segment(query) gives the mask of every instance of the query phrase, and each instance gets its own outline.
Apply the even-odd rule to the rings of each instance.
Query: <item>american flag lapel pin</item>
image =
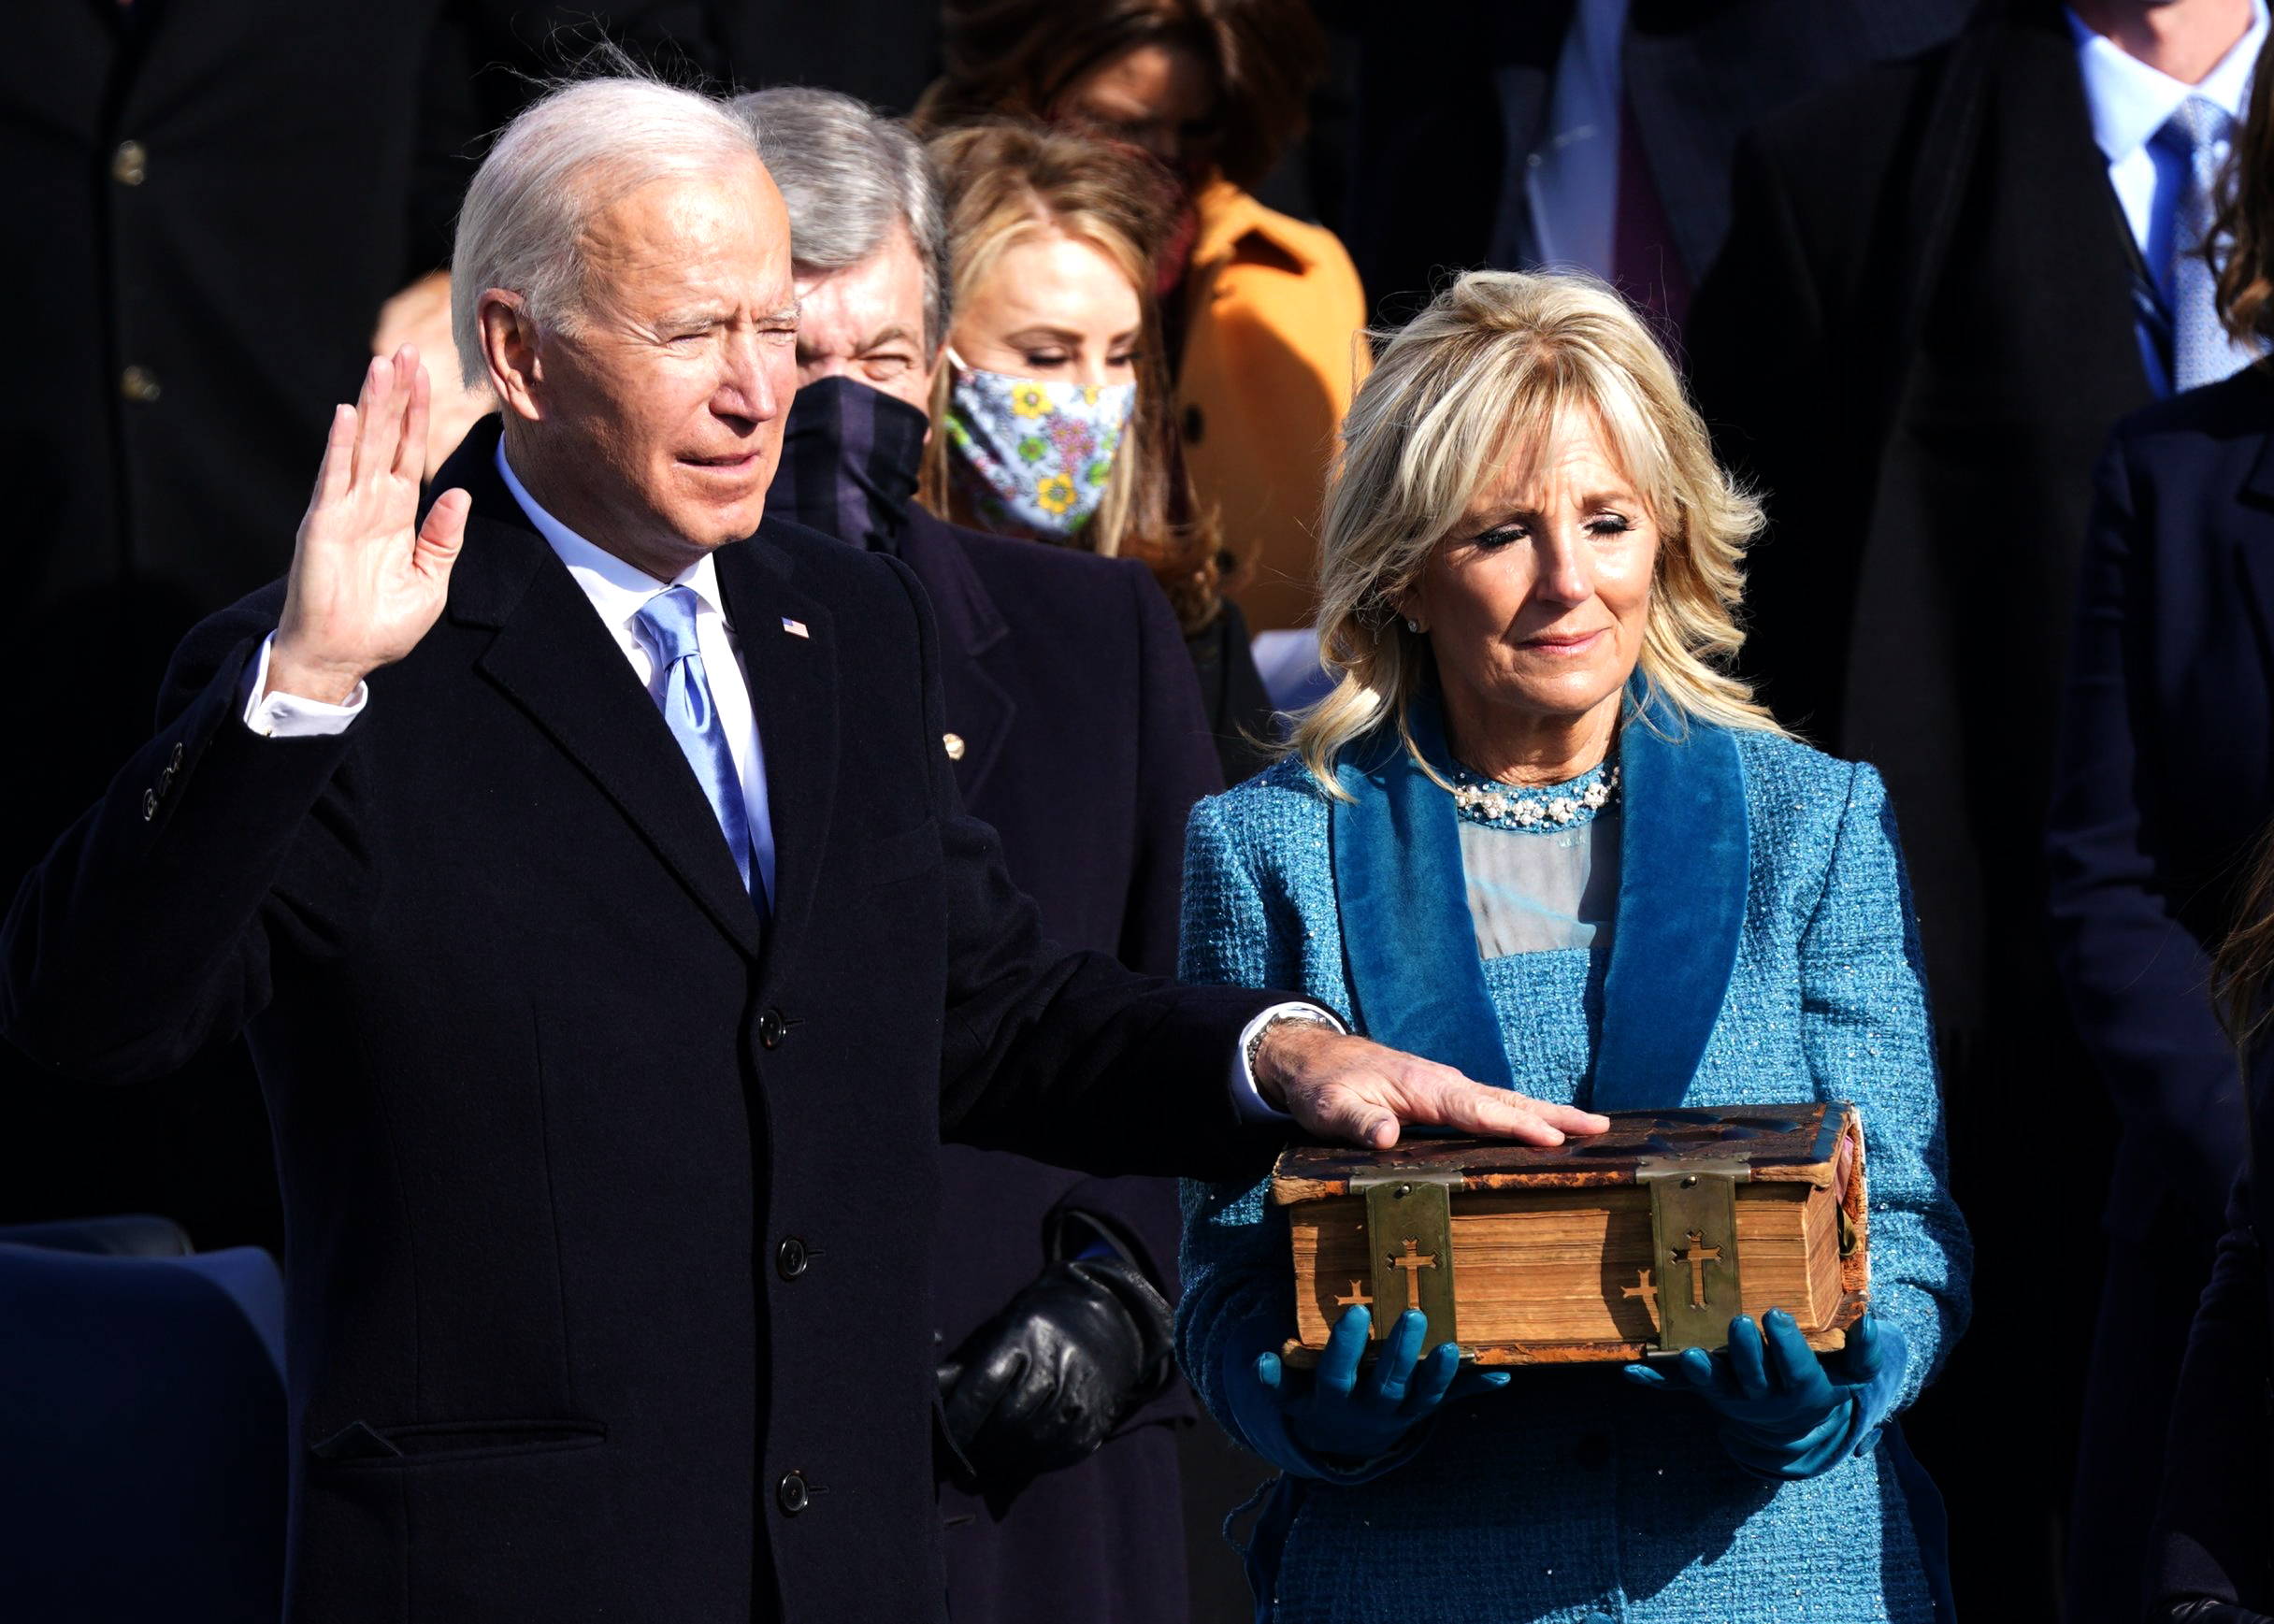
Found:
[[[810,639],[809,627],[801,621],[788,617],[783,617],[781,623],[784,631],[793,636],[803,639]]]

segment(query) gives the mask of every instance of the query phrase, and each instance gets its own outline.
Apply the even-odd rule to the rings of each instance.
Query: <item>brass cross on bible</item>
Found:
[[[1419,1309],[1421,1305],[1419,1292],[1418,1270],[1438,1268],[1438,1260],[1433,1254],[1420,1254],[1418,1239],[1408,1237],[1403,1240],[1402,1255],[1393,1255],[1387,1259],[1390,1265],[1404,1272],[1407,1278],[1406,1297],[1408,1309]]]
[[[1720,1248],[1703,1246],[1703,1231],[1691,1229],[1687,1231],[1688,1248],[1671,1255],[1675,1262],[1688,1265],[1691,1272],[1691,1308],[1703,1309],[1706,1302],[1703,1272],[1707,1264],[1719,1262],[1722,1256]]]
[[[1336,1295],[1334,1301],[1339,1307],[1360,1306],[1371,1306],[1374,1300],[1365,1290],[1360,1280],[1353,1279],[1350,1283],[1350,1295]]]

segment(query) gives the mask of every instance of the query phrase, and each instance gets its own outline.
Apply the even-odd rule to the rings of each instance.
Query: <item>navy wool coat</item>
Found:
[[[7,1036],[58,1071],[102,1080],[162,1073],[204,1043],[248,1031],[274,1124],[288,1229],[287,1391],[294,1448],[286,1617],[334,1624],[487,1624],[494,1619],[926,1619],[943,1606],[932,1481],[934,1358],[925,1279],[943,1135],[1119,1173],[1261,1165],[1232,1122],[1224,1071],[1238,1032],[1272,995],[1180,989],[1045,943],[987,828],[962,812],[945,755],[938,641],[920,589],[904,567],[779,522],[717,561],[764,737],[779,869],[774,911],[761,924],[684,755],[589,604],[496,477],[496,424],[478,427],[441,476],[474,496],[446,613],[408,658],[372,675],[367,712],[336,739],[266,740],[237,721],[242,675],[281,602],[274,587],[200,627],[179,652],[158,731],[25,884],[0,941],[0,1015]]]
[[[1044,933],[1059,944],[1111,954],[1139,971],[1168,975],[1175,966],[1185,824],[1194,802],[1221,788],[1215,745],[1182,637],[1170,606],[1144,565],[956,527],[912,505],[896,544],[934,606],[954,773],[967,808],[997,831],[1011,877],[1034,898]],[[1077,1617],[1170,1621],[1187,1616],[1174,1429],[1196,1416],[1182,1382],[1126,1421],[1095,1456],[1002,1498],[943,1487],[943,1542],[956,1624]],[[1045,1266],[1047,1238],[1063,1214],[1101,1221],[1173,1301],[1179,1223],[1175,1186],[1163,1179],[1090,1177],[1007,1153],[951,1144],[943,1150],[942,1220],[935,1234],[934,1310],[942,1348],[953,1349]]]
[[[2243,1153],[2243,1118],[2234,1051],[2209,1002],[2209,953],[2229,928],[2251,852],[2274,808],[2274,382],[2255,369],[2143,410],[2119,427],[2098,473],[2049,834],[2051,912],[2060,967],[2075,1020],[2124,1121],[2107,1222],[2118,1236],[2139,1236],[2161,1208],[2176,1206],[2213,1235]]]
[[[2274,1278],[2267,1254],[2268,1171],[2274,1157],[2274,1055],[2260,1042],[2249,1083],[2249,1168],[2235,1187],[2209,1283],[2196,1313],[2173,1407],[2160,1515],[2152,1544],[2150,1591],[2166,1602],[2205,1596],[2238,1603],[2258,1613],[2274,1612],[2274,1565],[2265,1533],[2274,1511],[2266,1463],[2274,1448],[2267,1397],[2274,1386]]]
[[[2230,927],[2252,848],[2274,810],[2274,750],[2269,750],[2269,611],[2274,610],[2274,386],[2256,369],[2150,407],[2120,425],[2098,469],[2049,826],[2050,899],[2053,946],[2077,1030],[2122,1122],[2105,1221],[2110,1248],[2083,1411],[2069,1580],[2077,1621],[2136,1619],[2172,1391],[2244,1147],[2244,1113],[2235,1052],[2211,1006],[2210,955]]]

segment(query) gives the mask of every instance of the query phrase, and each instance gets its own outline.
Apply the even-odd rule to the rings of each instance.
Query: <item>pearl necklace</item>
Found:
[[[1484,778],[1455,763],[1452,793],[1458,813],[1469,821],[1498,828],[1541,832],[1581,826],[1617,799],[1620,775],[1618,766],[1608,760],[1577,778],[1560,784],[1518,787]]]

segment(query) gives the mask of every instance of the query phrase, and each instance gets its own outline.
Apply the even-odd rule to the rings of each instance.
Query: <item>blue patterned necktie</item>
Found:
[[[660,709],[669,729],[689,762],[723,831],[746,889],[756,898],[751,825],[741,783],[706,675],[696,632],[701,599],[690,586],[674,586],[650,598],[636,615],[655,652],[666,682]]]
[[[2222,380],[2252,362],[2253,352],[2232,341],[2217,317],[2214,277],[2198,252],[2213,227],[2219,166],[2236,122],[2231,114],[2202,96],[2189,96],[2158,131],[2154,139],[2185,162],[2187,180],[2177,205],[2172,234],[2174,259],[2168,284],[2173,334],[2172,377],[2175,393]]]

